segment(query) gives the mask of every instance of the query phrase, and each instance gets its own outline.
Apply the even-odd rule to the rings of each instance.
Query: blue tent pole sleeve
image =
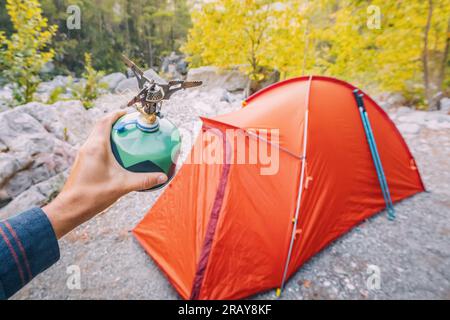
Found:
[[[358,90],[355,90],[354,93],[358,106],[358,108],[365,133],[366,137],[374,164],[376,171],[377,175],[385,202],[388,203],[388,198],[387,200],[386,192],[382,178],[380,174],[380,169],[379,167],[380,165],[375,156],[374,144],[373,143],[372,138],[369,133],[368,125],[364,116],[365,111],[365,107],[361,98],[358,93]]]
[[[395,212],[390,194],[390,193],[387,181],[378,151],[377,150],[376,141],[375,141],[373,133],[368,116],[367,111],[365,111],[364,114],[369,134],[370,135],[372,140],[373,148],[375,152],[374,154],[378,163],[378,167],[380,172],[381,180],[381,181],[384,185],[384,189],[386,194],[387,202],[387,207],[389,219],[393,220],[395,217]]]
[[[378,178],[382,189],[383,195],[385,201],[389,219],[392,220],[395,216],[395,215],[390,195],[387,183],[384,172],[379,155],[377,151],[377,147],[373,135],[369,121],[366,117],[367,113],[363,111],[362,116],[365,118],[364,121],[366,125],[366,129],[369,133],[370,140],[372,147],[372,154],[374,162],[376,166]]]
[[[372,158],[376,171],[377,177],[379,181],[383,197],[386,204],[388,204],[388,198],[386,194],[386,191],[380,171],[380,166],[375,156],[374,145],[372,140],[369,134],[368,133],[369,131],[366,120],[364,116],[364,112],[362,108],[359,108],[359,110],[362,121],[366,135],[366,136],[369,146]]]
[[[386,178],[384,172],[380,157],[378,151],[373,133],[368,116],[367,110],[364,106],[363,98],[362,94],[358,94],[360,103],[363,107],[364,113],[363,111],[364,121],[366,124],[367,133],[372,145],[372,153],[374,160],[377,165],[377,168],[381,186],[383,190],[389,219],[392,220],[395,218],[395,210],[394,210],[389,190]]]
[[[392,221],[395,217],[395,213],[390,195],[389,190],[384,172],[377,148],[373,133],[368,116],[362,97],[364,95],[359,94],[359,90],[355,89],[353,92],[360,114],[366,136],[367,139],[378,178],[388,213],[388,218]]]
[[[386,188],[386,185],[384,177],[384,172],[382,166],[377,149],[375,141],[368,117],[367,116],[367,112],[362,99],[362,95],[358,93],[357,98],[358,103],[360,106],[360,114],[364,127],[364,128],[369,145],[373,161],[376,168],[377,174],[383,194],[383,196],[387,205],[389,204],[388,199]]]
[[[388,216],[390,220],[395,219],[395,213],[386,180],[384,172],[379,155],[376,144],[372,129],[369,121],[367,112],[362,98],[362,94],[358,94],[357,97],[358,105],[362,107],[360,107],[360,111],[362,111],[362,119],[365,126],[366,135],[369,142],[374,163],[376,167],[377,173],[382,190],[384,199],[386,203],[386,207],[388,212]]]
[[[383,187],[386,195],[387,201],[387,206],[388,216],[391,221],[395,218],[395,212],[390,194],[389,189],[384,171],[378,151],[376,143],[370,123],[367,111],[364,106],[364,116],[368,131],[370,137],[372,141],[375,159],[378,164],[378,168],[381,178],[380,182],[384,185]],[[363,95],[359,94],[360,101],[361,105],[365,106],[363,100]]]

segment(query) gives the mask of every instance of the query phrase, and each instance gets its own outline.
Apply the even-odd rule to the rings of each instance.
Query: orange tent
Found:
[[[352,91],[356,88],[342,81],[326,77],[316,76],[295,78],[278,83],[260,91],[247,99],[243,108],[235,112],[203,120],[203,132],[198,137],[186,162],[146,216],[133,231],[139,242],[165,273],[172,284],[184,299],[237,299],[280,286],[305,262],[332,241],[365,219],[384,209],[385,204],[356,103]],[[383,110],[366,94],[363,99],[371,122],[393,203],[425,190],[412,155],[398,130]],[[269,172],[267,160],[257,156],[261,148],[269,148],[278,162],[273,172]],[[246,161],[236,161],[243,153]],[[204,154],[213,155],[213,161],[207,159]],[[243,134],[224,134],[229,130]]]

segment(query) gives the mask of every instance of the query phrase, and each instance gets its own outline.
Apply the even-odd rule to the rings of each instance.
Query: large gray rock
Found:
[[[409,107],[404,106],[400,106],[402,107],[399,107],[396,111],[397,116],[404,115],[409,113],[413,111],[413,109]]]
[[[39,122],[44,128],[47,131],[54,135],[57,139],[69,142],[72,145],[77,145],[81,143],[86,139],[95,120],[88,114],[80,101],[76,100],[72,100],[68,101],[59,101],[52,105],[48,105],[40,103],[34,102],[15,108],[16,111],[25,113],[31,116]]]
[[[397,114],[396,120],[400,125],[405,133],[416,133],[419,131],[416,127],[425,127],[432,130],[450,129],[450,115],[437,111],[412,111],[399,115]]]
[[[36,90],[36,93],[41,94],[45,93],[49,94],[50,93],[57,87],[65,87],[71,82],[76,82],[76,79],[70,78],[72,77],[59,75],[55,77],[50,81],[45,82],[41,82],[38,86]]]
[[[126,77],[123,73],[119,72],[114,72],[116,73],[112,73],[105,76],[99,81],[108,85],[108,89],[112,92],[113,92],[121,81],[126,80]]]
[[[0,143],[4,146],[0,156],[0,192],[3,205],[5,199],[15,198],[33,186],[49,179],[68,169],[74,160],[76,149],[64,139],[66,133],[61,132],[65,117],[58,117],[58,113],[64,113],[64,107],[68,108],[66,117],[72,116],[76,120],[76,113],[71,112],[74,106],[58,104],[51,106],[35,103],[31,103],[0,114]],[[67,125],[71,119],[66,118]],[[72,126],[76,122],[72,119]],[[85,118],[82,123],[86,124]]]
[[[414,123],[418,125],[423,125],[425,124],[425,120],[427,113],[428,112],[422,111],[413,111],[398,117],[398,121],[406,123]]]
[[[177,55],[174,51],[168,56],[163,58],[160,70],[163,75],[169,79],[182,79],[188,73],[187,63],[182,55]]]
[[[449,113],[450,111],[450,98],[445,97],[440,100],[440,111],[442,111],[444,113]]]
[[[11,86],[12,85],[5,85],[4,87],[0,88],[0,112],[6,111],[9,110],[9,104],[13,97],[13,92]]]
[[[221,88],[231,92],[241,91],[245,90],[247,86],[249,81],[248,77],[244,74],[237,70],[224,70],[216,67],[210,66],[206,66],[198,68],[190,69],[187,76],[187,80],[196,80],[203,81],[202,89],[206,90],[210,90],[216,88]]]
[[[21,112],[18,108],[0,114],[0,130],[1,134],[0,139],[3,144],[6,145],[9,150],[13,152],[26,152],[30,154],[34,154],[40,152],[48,152],[50,147],[48,144],[48,140],[49,134],[39,122],[27,113]]]
[[[450,115],[439,113],[441,112],[427,112],[426,116],[425,114],[425,119],[427,122],[431,121],[435,121],[439,123],[450,122]]]
[[[73,90],[75,86],[81,86],[85,83],[86,79],[75,78],[68,76],[64,76],[58,75],[50,81],[40,83],[33,97],[35,101],[48,102],[51,97],[52,93],[59,88],[57,100],[68,100],[73,99]]]
[[[388,110],[392,108],[403,106],[404,106],[406,102],[406,98],[400,93],[382,93],[384,94],[377,95],[375,98],[376,101],[383,109]]]
[[[245,96],[248,97],[257,92],[279,81],[280,79],[280,74],[278,70],[271,70],[273,71],[266,70],[266,74],[265,75],[264,80],[260,81],[253,80],[249,81],[244,93]]]
[[[41,74],[46,74],[53,73],[55,71],[55,67],[54,63],[50,61],[50,62],[45,63],[41,70],[40,71]]]
[[[137,81],[135,77],[131,77],[120,82],[119,83],[115,89],[115,92],[121,94],[129,92],[135,92],[137,93],[139,89]],[[158,83],[167,83],[167,81],[162,78],[152,69],[147,69],[149,70],[144,71],[144,75],[148,78],[153,80]]]
[[[4,207],[0,209],[0,220],[10,217],[33,207],[45,205],[58,194],[64,184],[68,174],[67,170],[54,176],[49,179],[32,186],[10,202]]]
[[[398,130],[400,130],[401,133],[406,134],[416,134],[420,132],[420,127],[418,124],[412,123],[402,123],[397,126]]]
[[[12,153],[0,153],[0,182],[5,181],[15,174],[14,173],[19,171],[19,170],[23,169],[24,165],[27,165],[31,160],[24,164],[19,161],[18,160]]]

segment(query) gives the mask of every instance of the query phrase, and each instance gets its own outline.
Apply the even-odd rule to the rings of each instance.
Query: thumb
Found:
[[[140,191],[149,189],[158,185],[160,185],[166,182],[168,178],[164,173],[158,173],[130,173],[127,182],[127,188],[131,191]]]

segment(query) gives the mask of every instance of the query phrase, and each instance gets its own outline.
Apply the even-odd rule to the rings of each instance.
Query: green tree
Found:
[[[21,104],[31,101],[34,93],[40,81],[39,73],[45,63],[49,62],[53,58],[54,52],[49,46],[51,40],[57,29],[57,26],[48,26],[47,19],[42,16],[42,10],[38,0],[7,0],[6,7],[9,16],[14,30],[8,38],[4,32],[0,32],[0,68],[4,77],[9,81],[15,84],[14,89],[14,96],[16,103]]]
[[[107,85],[101,82],[100,81],[104,74],[102,71],[98,71],[93,68],[91,55],[89,53],[85,53],[85,69],[82,75],[85,81],[79,84],[73,86],[73,97],[82,101],[83,105],[86,109],[93,107],[93,101],[98,97],[100,93],[100,89],[106,89]]]
[[[55,39],[55,63],[57,67],[56,73],[67,73],[74,72],[79,76],[84,70],[84,53],[89,51],[92,55],[92,64],[97,69],[109,72],[126,70],[121,59],[121,54],[131,56],[142,66],[158,67],[160,63],[159,57],[166,55],[172,51],[177,51],[184,40],[190,25],[190,16],[186,0],[101,0],[97,1],[87,0],[42,0],[43,9],[50,22],[59,25],[59,31]],[[66,25],[67,14],[66,9],[69,4],[77,4],[82,12],[81,29],[68,29]]]

